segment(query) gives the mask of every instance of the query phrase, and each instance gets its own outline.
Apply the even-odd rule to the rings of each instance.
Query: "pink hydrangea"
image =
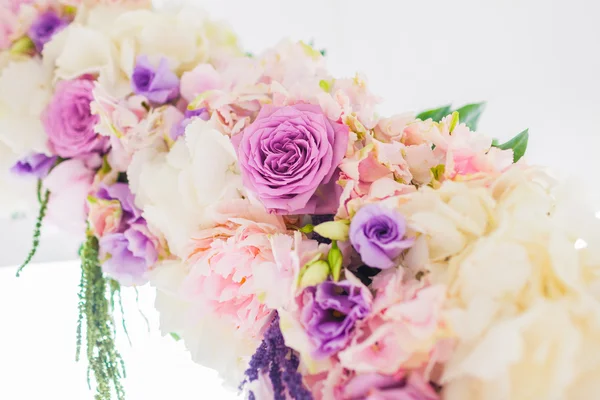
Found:
[[[236,200],[217,205],[212,216],[213,224],[195,234],[190,245],[188,261],[191,265],[191,269],[182,286],[184,296],[197,305],[206,313],[225,320],[241,332],[257,337],[272,311],[262,303],[257,295],[254,283],[254,271],[273,267],[274,257],[270,241],[270,236],[286,232],[286,228],[281,218],[267,213],[261,208],[253,206],[245,200]]]
[[[441,312],[446,292],[445,287],[438,285],[431,285],[405,277],[402,269],[384,271],[374,278],[372,286],[376,291],[373,316],[360,327],[362,332],[356,335],[354,342],[345,350],[338,354],[342,365],[351,370],[362,373],[372,373],[393,374],[402,369],[427,367],[431,370],[439,361],[445,361],[449,344],[441,335],[445,327]]]

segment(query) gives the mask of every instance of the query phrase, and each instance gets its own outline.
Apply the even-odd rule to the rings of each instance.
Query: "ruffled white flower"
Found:
[[[152,148],[142,150],[135,154],[128,172],[131,187],[136,197],[136,204],[141,208],[148,223],[156,232],[164,236],[168,243],[170,251],[184,259],[187,255],[185,248],[192,236],[192,232],[201,227],[206,221],[205,208],[221,200],[240,198],[243,192],[243,188],[237,165],[237,158],[233,147],[229,139],[216,130],[212,124],[198,119],[186,127],[185,140],[178,140],[168,153],[162,153]]]
[[[449,288],[446,309],[446,318],[457,339],[457,346],[444,371],[445,399],[517,399],[575,399],[594,398],[600,391],[600,383],[597,378],[600,373],[600,259],[600,222],[594,218],[594,212],[575,201],[580,196],[569,189],[569,196],[557,195],[552,180],[535,170],[514,167],[485,189],[465,183],[446,182],[439,191],[424,190],[418,194],[408,196],[410,200],[400,207],[414,228],[422,232],[417,244],[407,257],[408,263],[429,269],[432,280],[445,282]],[[589,245],[579,250],[574,246],[578,239],[583,239]],[[431,255],[445,256],[441,258],[427,261]]]
[[[130,86],[126,76],[119,68],[117,47],[113,44],[109,36],[101,30],[74,22],[53,37],[51,41],[44,46],[43,54],[45,65],[56,68],[54,78],[66,80],[73,79],[86,74],[98,74],[98,83],[115,96],[121,96],[130,92]]]
[[[252,355],[256,350],[256,341],[238,334],[230,325],[224,323],[213,315],[200,313],[192,303],[182,300],[179,295],[182,283],[189,271],[189,266],[180,262],[170,261],[158,265],[150,274],[150,283],[157,288],[156,302],[155,306],[160,315],[160,329],[164,335],[175,333],[181,338],[192,357],[193,361],[206,367],[216,369],[227,385],[236,388],[243,379],[243,374]]]
[[[4,143],[15,154],[19,157],[31,152],[47,152],[47,137],[41,121],[41,116],[52,95],[51,70],[45,67],[39,58],[29,58],[31,59],[15,60],[10,62],[0,73],[0,142]]]

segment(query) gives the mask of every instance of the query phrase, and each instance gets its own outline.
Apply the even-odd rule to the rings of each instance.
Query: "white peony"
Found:
[[[128,170],[131,187],[136,196],[136,203],[143,211],[143,215],[154,230],[165,237],[172,253],[182,258],[187,256],[185,249],[193,232],[205,223],[205,208],[221,200],[239,198],[243,195],[243,188],[237,165],[237,158],[230,140],[215,129],[211,123],[199,119],[187,126],[184,140],[179,139],[168,153],[161,153],[154,149],[145,149],[136,153]]]
[[[47,152],[47,137],[41,121],[41,116],[52,95],[51,70],[43,65],[40,59],[36,58],[11,61],[0,73],[0,142],[4,143],[18,158],[32,152]]]

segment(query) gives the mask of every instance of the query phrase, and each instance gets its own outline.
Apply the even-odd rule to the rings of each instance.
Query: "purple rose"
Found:
[[[54,11],[50,10],[38,16],[31,26],[27,34],[34,44],[38,52],[41,52],[45,44],[51,40],[54,35],[63,29],[68,25],[68,22],[57,15]]]
[[[146,272],[157,260],[157,254],[155,246],[144,223],[140,224],[135,224],[130,227],[123,233],[115,233],[104,236],[99,241],[100,257],[103,272],[120,283],[125,286],[142,285],[147,282]]]
[[[319,106],[306,104],[298,104],[284,107],[264,106],[253,123],[242,132],[231,139],[237,150],[238,158],[244,184],[257,196],[266,208],[273,212],[281,214],[329,214],[336,211],[338,204],[340,189],[335,183],[335,175],[338,166],[345,154],[348,141],[348,127],[328,119]]]
[[[132,76],[132,88],[135,94],[141,95],[145,97],[151,102],[155,104],[164,104],[178,97],[179,95],[179,79],[169,68],[167,58],[161,58],[158,67],[154,67],[146,56],[139,56]]]
[[[67,158],[86,155],[90,153],[103,151],[108,143],[107,138],[98,135],[94,129],[99,120],[98,116],[91,114],[90,105],[93,99],[92,91],[94,87],[93,81],[86,79],[78,79],[67,81],[60,81],[56,86],[54,95],[41,118],[48,136],[50,149],[59,156]]]
[[[416,373],[411,373],[408,377],[403,373],[399,373],[394,376],[390,375],[384,375],[377,373],[367,373],[358,375],[353,378],[344,386],[340,397],[345,400],[438,400],[439,396],[431,385],[423,379],[421,375]]]
[[[188,125],[197,117],[201,118],[201,119],[206,121],[210,119],[210,116],[205,107],[195,110],[186,110],[184,114],[184,119],[180,122],[172,127],[170,134],[172,140],[176,140],[185,134],[185,130]]]
[[[351,222],[349,234],[351,244],[361,256],[363,262],[367,265],[374,268],[385,269],[391,268],[397,265],[396,258],[406,249],[412,246],[414,239],[405,238],[406,228],[405,218],[397,211],[387,208],[378,204],[370,204],[364,206],[356,213]]]
[[[42,179],[46,177],[51,169],[56,164],[58,157],[54,156],[48,156],[42,153],[34,153],[19,160],[11,169],[12,172],[20,176],[32,176],[38,179]]]
[[[371,308],[371,297],[368,289],[359,283],[355,284],[347,280],[338,282],[326,281],[314,286],[306,288],[302,294],[302,301],[303,305],[300,318],[311,340],[317,346],[313,355],[317,358],[323,358],[336,353],[344,348],[350,340],[356,321],[366,318]]]

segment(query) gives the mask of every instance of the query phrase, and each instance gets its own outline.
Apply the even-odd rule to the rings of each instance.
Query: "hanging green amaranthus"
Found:
[[[25,260],[17,270],[16,276],[19,277],[21,272],[31,261],[35,255],[39,246],[41,233],[42,223],[45,217],[50,196],[50,192],[47,190],[42,194],[43,191],[42,180],[38,180],[37,187],[37,196],[40,207],[34,230],[33,238],[32,247],[28,255]]]
[[[96,400],[111,400],[113,392],[118,400],[124,400],[124,390],[120,380],[125,377],[124,363],[121,356],[116,349],[115,340],[115,324],[112,316],[115,306],[115,297],[118,293],[120,300],[120,288],[117,282],[105,278],[101,269],[98,250],[98,239],[88,232],[87,239],[80,251],[82,273],[79,289],[79,315],[77,327],[77,349],[76,358],[79,362],[83,338],[83,330],[85,326],[86,351],[88,362],[88,384],[91,388],[90,374],[93,373],[96,386]]]

